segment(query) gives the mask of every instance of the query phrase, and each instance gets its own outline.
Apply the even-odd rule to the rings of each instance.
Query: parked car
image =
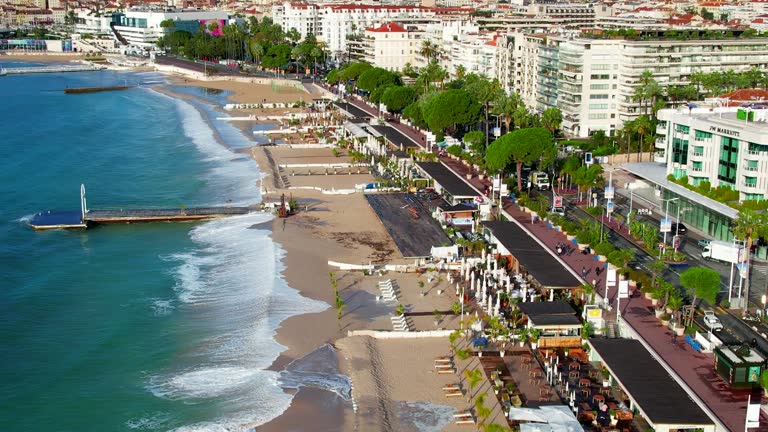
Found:
[[[687,228],[684,224],[680,223],[672,223],[671,228],[671,234],[675,235],[679,234],[684,236],[687,232]]]
[[[565,208],[563,207],[555,207],[557,208],[553,208],[552,212],[563,217],[565,217]]]
[[[712,310],[704,311],[704,321],[705,325],[713,331],[718,331],[723,329],[723,325]]]
[[[711,240],[707,239],[702,239],[698,241],[697,242],[697,246],[702,249],[708,248],[706,247],[709,246],[711,242]]]

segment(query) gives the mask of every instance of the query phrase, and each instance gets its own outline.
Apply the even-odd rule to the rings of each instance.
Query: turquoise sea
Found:
[[[251,145],[240,132],[214,117],[223,115],[209,105],[179,101],[147,88],[165,80],[160,74],[148,73],[97,72],[0,77],[0,197],[0,275],[3,289],[0,298],[0,414],[3,431],[234,430],[248,430],[282,413],[292,400],[282,387],[301,387],[300,379],[265,370],[283,348],[272,339],[276,327],[287,316],[326,309],[326,304],[303,298],[280,278],[282,250],[257,225],[271,217],[259,214],[194,224],[145,224],[103,227],[85,231],[34,232],[24,224],[31,214],[44,209],[78,210],[80,183],[86,184],[89,207],[169,207],[224,204],[227,200],[244,205],[260,202],[258,165],[232,149]],[[64,87],[117,85],[125,83],[148,85],[121,92],[64,95]],[[316,385],[346,394],[346,380],[331,375],[311,378]],[[225,95],[183,89],[199,99],[221,104]]]

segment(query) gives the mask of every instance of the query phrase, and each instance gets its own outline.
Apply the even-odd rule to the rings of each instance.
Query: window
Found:
[[[704,156],[704,147],[702,146],[694,146],[693,151],[693,156]]]
[[[591,94],[590,97],[590,99],[594,100],[601,99],[608,99],[610,95],[606,94]]]
[[[677,126],[676,124],[675,130],[676,132],[685,133],[689,133],[689,126],[683,125],[678,124]]]
[[[746,163],[745,170],[748,171],[757,171],[758,169],[758,161],[756,160],[747,160]]]
[[[757,185],[757,179],[758,178],[754,177],[745,176],[745,186],[750,187],[756,187]]]
[[[596,65],[592,65],[592,70],[610,70],[611,66],[610,64],[594,64]]]
[[[603,80],[610,79],[610,75],[606,74],[591,74],[590,77],[593,80]]]
[[[712,133],[698,130],[695,130],[695,141],[699,141],[712,138]]]
[[[592,120],[603,119],[607,119],[608,114],[606,113],[590,113],[588,116],[588,118]]]
[[[610,85],[608,84],[591,84],[590,87],[591,90],[608,90]]]
[[[697,161],[693,161],[692,164],[692,171],[702,171],[703,169],[703,162]]]
[[[718,179],[727,184],[732,185],[736,183],[736,169],[738,154],[738,150],[739,140],[729,137],[721,137],[721,145],[718,172]]]
[[[608,109],[608,104],[589,104],[589,109]]]
[[[673,153],[672,161],[679,163],[684,165],[687,164],[688,152],[688,140],[684,140],[679,138],[674,138],[672,147]]]

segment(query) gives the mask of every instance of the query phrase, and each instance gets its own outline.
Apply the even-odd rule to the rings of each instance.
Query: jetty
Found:
[[[68,229],[87,229],[95,226],[107,224],[123,224],[157,222],[169,222],[198,221],[247,214],[254,210],[249,207],[219,206],[215,207],[180,208],[164,209],[125,209],[91,210],[87,208],[85,193],[85,186],[81,184],[81,209],[66,211],[45,211],[35,214],[27,224],[35,230]]]
[[[6,75],[18,74],[45,73],[77,72],[98,71],[108,69],[104,66],[100,65],[66,65],[62,66],[27,67],[15,68],[3,68]]]
[[[123,85],[125,86],[118,86],[96,87],[91,87],[69,88],[65,88],[64,93],[69,94],[79,94],[100,92],[111,91],[117,91],[130,89],[136,87],[134,86]]]

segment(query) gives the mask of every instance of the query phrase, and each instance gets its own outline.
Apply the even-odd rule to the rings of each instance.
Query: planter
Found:
[[[466,174],[466,178],[467,180],[471,180],[472,179],[472,175],[473,174],[470,173]]]
[[[678,337],[679,336],[683,336],[684,334],[685,328],[681,326],[676,326],[674,330]]]
[[[478,177],[481,181],[482,180],[485,178],[485,175],[483,174],[479,174]]]
[[[648,292],[647,292],[643,294],[647,300],[652,300],[652,293]]]
[[[629,287],[636,288],[637,286],[637,282],[633,280],[630,279],[628,282]]]
[[[651,300],[652,306],[657,306],[659,303],[659,299],[656,299],[652,298]]]
[[[505,355],[505,350],[500,350],[499,353],[500,351],[500,356],[502,359]]]
[[[666,313],[671,315],[673,312],[673,310],[667,307],[665,309]]]
[[[579,249],[579,250],[583,250],[588,247],[590,246],[588,244],[584,244],[578,243],[577,245]]]
[[[607,257],[602,255],[598,255],[598,261],[603,263],[607,262]]]
[[[660,318],[665,313],[663,309],[655,309],[655,316],[656,318]]]
[[[669,320],[661,320],[661,322],[662,326],[667,327],[669,323]]]
[[[573,241],[576,237],[577,236],[573,235],[567,234],[566,237],[568,241]]]
[[[538,343],[536,342],[531,342],[531,346],[532,350],[536,350],[538,345]]]
[[[602,386],[605,387],[609,387],[611,386],[611,382],[610,379],[604,379],[602,383]]]

